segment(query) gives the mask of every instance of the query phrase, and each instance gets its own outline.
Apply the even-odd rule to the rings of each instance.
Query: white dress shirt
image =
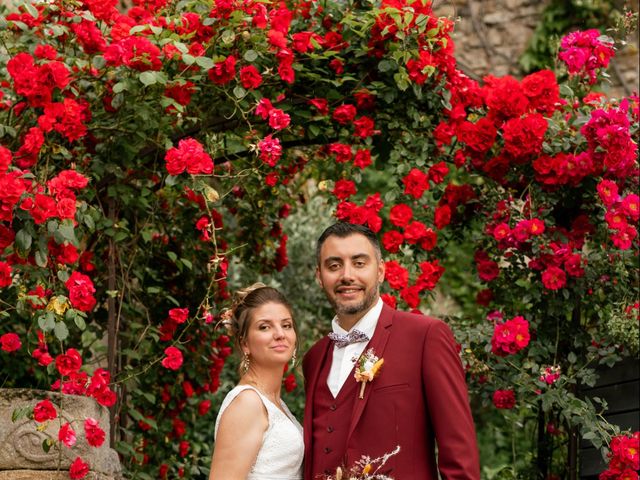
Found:
[[[333,396],[335,398],[346,381],[354,366],[354,359],[356,359],[363,353],[368,342],[363,342],[353,343],[341,348],[334,345],[333,351],[331,368],[327,380],[327,385]],[[358,329],[372,339],[383,305],[383,301],[379,298],[377,302],[351,329]],[[337,316],[332,319],[332,326],[333,332],[340,334],[345,334],[349,333],[338,324]]]

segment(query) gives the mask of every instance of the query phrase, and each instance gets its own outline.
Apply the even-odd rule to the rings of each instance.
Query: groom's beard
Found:
[[[374,287],[369,290],[364,290],[364,297],[359,303],[340,303],[335,296],[327,295],[328,300],[334,309],[336,315],[354,315],[360,313],[365,313],[376,303],[379,292],[380,283],[376,283]],[[340,286],[350,285],[348,284],[344,284]]]

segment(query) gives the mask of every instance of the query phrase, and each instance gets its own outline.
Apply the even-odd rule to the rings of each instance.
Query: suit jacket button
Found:
[[[331,453],[332,449],[331,451],[331,448],[327,447],[324,448],[324,453],[329,454],[327,453]]]
[[[329,409],[332,411],[335,411],[337,407],[336,404],[331,404],[333,405],[330,405]]]
[[[335,429],[331,426],[328,426],[327,428],[327,432],[332,433],[334,430]]]

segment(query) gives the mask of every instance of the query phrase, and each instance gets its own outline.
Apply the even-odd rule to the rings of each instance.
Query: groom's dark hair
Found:
[[[345,238],[355,234],[361,234],[367,238],[374,248],[377,260],[381,260],[382,257],[380,243],[375,233],[367,227],[363,225],[353,224],[345,222],[338,222],[325,229],[317,240],[316,249],[316,261],[318,266],[320,263],[320,254],[322,246],[328,237],[333,236],[341,238]]]

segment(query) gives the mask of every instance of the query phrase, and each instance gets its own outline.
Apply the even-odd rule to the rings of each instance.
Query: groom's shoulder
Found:
[[[397,310],[394,310],[393,317],[394,328],[397,326],[400,330],[415,331],[427,331],[433,328],[448,328],[445,322],[437,318],[419,313],[409,312]]]
[[[304,360],[306,361],[315,357],[323,352],[327,342],[330,340],[325,336],[313,344],[309,349],[304,356]]]

